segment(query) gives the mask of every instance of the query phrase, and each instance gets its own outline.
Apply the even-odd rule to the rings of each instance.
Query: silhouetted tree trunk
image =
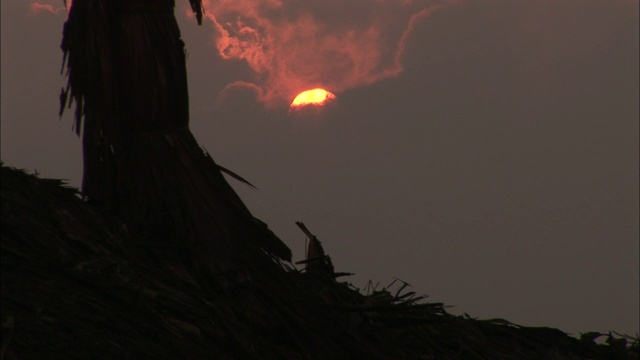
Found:
[[[174,0],[75,0],[65,25],[62,45],[70,82],[61,95],[61,109],[75,101],[75,129],[83,137],[84,171],[82,191],[88,201],[105,207],[120,217],[127,225],[131,233],[144,240],[147,245],[165,256],[182,256],[201,270],[211,273],[243,272],[260,264],[273,263],[265,253],[287,260],[291,260],[291,251],[261,222],[254,218],[224,178],[215,162],[201,149],[189,130],[189,110],[184,46],[174,14]],[[202,14],[200,0],[190,0],[200,22]]]

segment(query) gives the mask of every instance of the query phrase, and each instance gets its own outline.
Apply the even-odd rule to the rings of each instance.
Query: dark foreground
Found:
[[[171,252],[133,239],[120,222],[81,200],[74,189],[66,188],[61,181],[41,179],[3,166],[1,197],[2,237],[1,310],[2,332],[1,359],[357,359],[638,359],[638,342],[624,337],[587,333],[578,340],[556,329],[521,327],[500,319],[480,320],[449,315],[441,304],[429,303],[409,290],[400,280],[392,286],[364,294],[324,270],[306,274],[285,264],[258,277],[244,278],[222,285],[213,281],[207,285],[191,276],[189,269],[158,254]]]

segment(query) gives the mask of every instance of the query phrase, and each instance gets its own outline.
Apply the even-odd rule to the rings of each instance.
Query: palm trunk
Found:
[[[67,62],[69,85],[62,95],[62,106],[67,106],[67,93],[76,103],[76,131],[83,134],[84,171],[82,192],[90,202],[104,206],[122,218],[131,232],[157,248],[171,248],[170,254],[181,254],[199,269],[211,273],[248,270],[258,263],[272,262],[262,251],[285,260],[291,260],[291,251],[261,222],[254,218],[221,174],[218,166],[199,146],[189,130],[189,111],[184,46],[173,12],[173,0],[75,0],[65,27],[62,46]],[[191,2],[196,10],[202,8],[198,0]]]

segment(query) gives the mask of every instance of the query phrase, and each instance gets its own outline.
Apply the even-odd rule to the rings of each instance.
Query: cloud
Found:
[[[336,93],[357,87],[369,85],[381,80],[398,76],[403,70],[401,61],[406,49],[406,42],[415,26],[434,11],[446,5],[442,2],[419,0],[352,0],[348,1],[328,0],[222,0],[216,1],[204,0],[206,18],[214,24],[216,48],[221,58],[232,61],[244,61],[255,75],[252,82],[233,82],[221,93],[226,97],[229,92],[244,86],[256,91],[258,100],[268,107],[288,105],[295,95],[304,90],[321,87]]]
[[[406,43],[416,25],[436,10],[446,5],[445,0],[251,0],[203,0],[206,18],[215,26],[214,41],[219,56],[224,60],[244,62],[251,72],[252,78],[240,79],[229,84],[218,96],[217,103],[221,105],[239,91],[244,94],[254,94],[257,101],[270,108],[288,105],[297,94],[305,90],[321,87],[338,94],[346,90],[375,83],[383,79],[396,77],[403,72],[402,59],[406,51]],[[42,0],[31,3],[29,13],[34,16],[44,12],[59,15],[71,8],[71,0],[67,0],[67,8],[53,5],[55,0]]]
[[[239,80],[231,83],[226,86],[220,93],[216,102],[216,106],[220,107],[229,101],[229,98],[232,97],[233,93],[242,91],[250,93],[254,95],[256,99],[260,100],[264,100],[264,93],[263,89],[254,83]]]
[[[68,9],[70,9],[72,1],[71,0],[67,0],[66,6],[58,7],[48,3],[34,2],[29,5],[29,13],[32,17],[38,15],[43,12],[49,13],[57,15],[61,13],[67,13]]]

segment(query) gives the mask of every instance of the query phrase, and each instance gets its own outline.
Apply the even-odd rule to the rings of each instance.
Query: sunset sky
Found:
[[[370,280],[386,285],[396,277],[412,284],[415,292],[431,295],[429,300],[455,306],[449,312],[483,318],[501,317],[522,325],[555,327],[571,333],[614,330],[631,334],[639,333],[639,203],[638,0],[243,0],[205,1],[206,16],[201,27],[191,15],[187,0],[176,0],[176,15],[186,44],[192,132],[217,162],[246,178],[260,190],[229,180],[256,217],[262,219],[292,249],[296,262],[304,257],[305,237],[293,222],[302,221],[320,239],[338,271],[357,273],[346,280],[361,288]],[[62,74],[61,29],[67,15],[62,0],[1,0],[1,156],[5,164],[81,185],[81,141],[72,130],[72,110],[58,119],[58,95],[66,80]],[[325,107],[291,113],[288,106],[299,92],[320,87],[336,95]]]

